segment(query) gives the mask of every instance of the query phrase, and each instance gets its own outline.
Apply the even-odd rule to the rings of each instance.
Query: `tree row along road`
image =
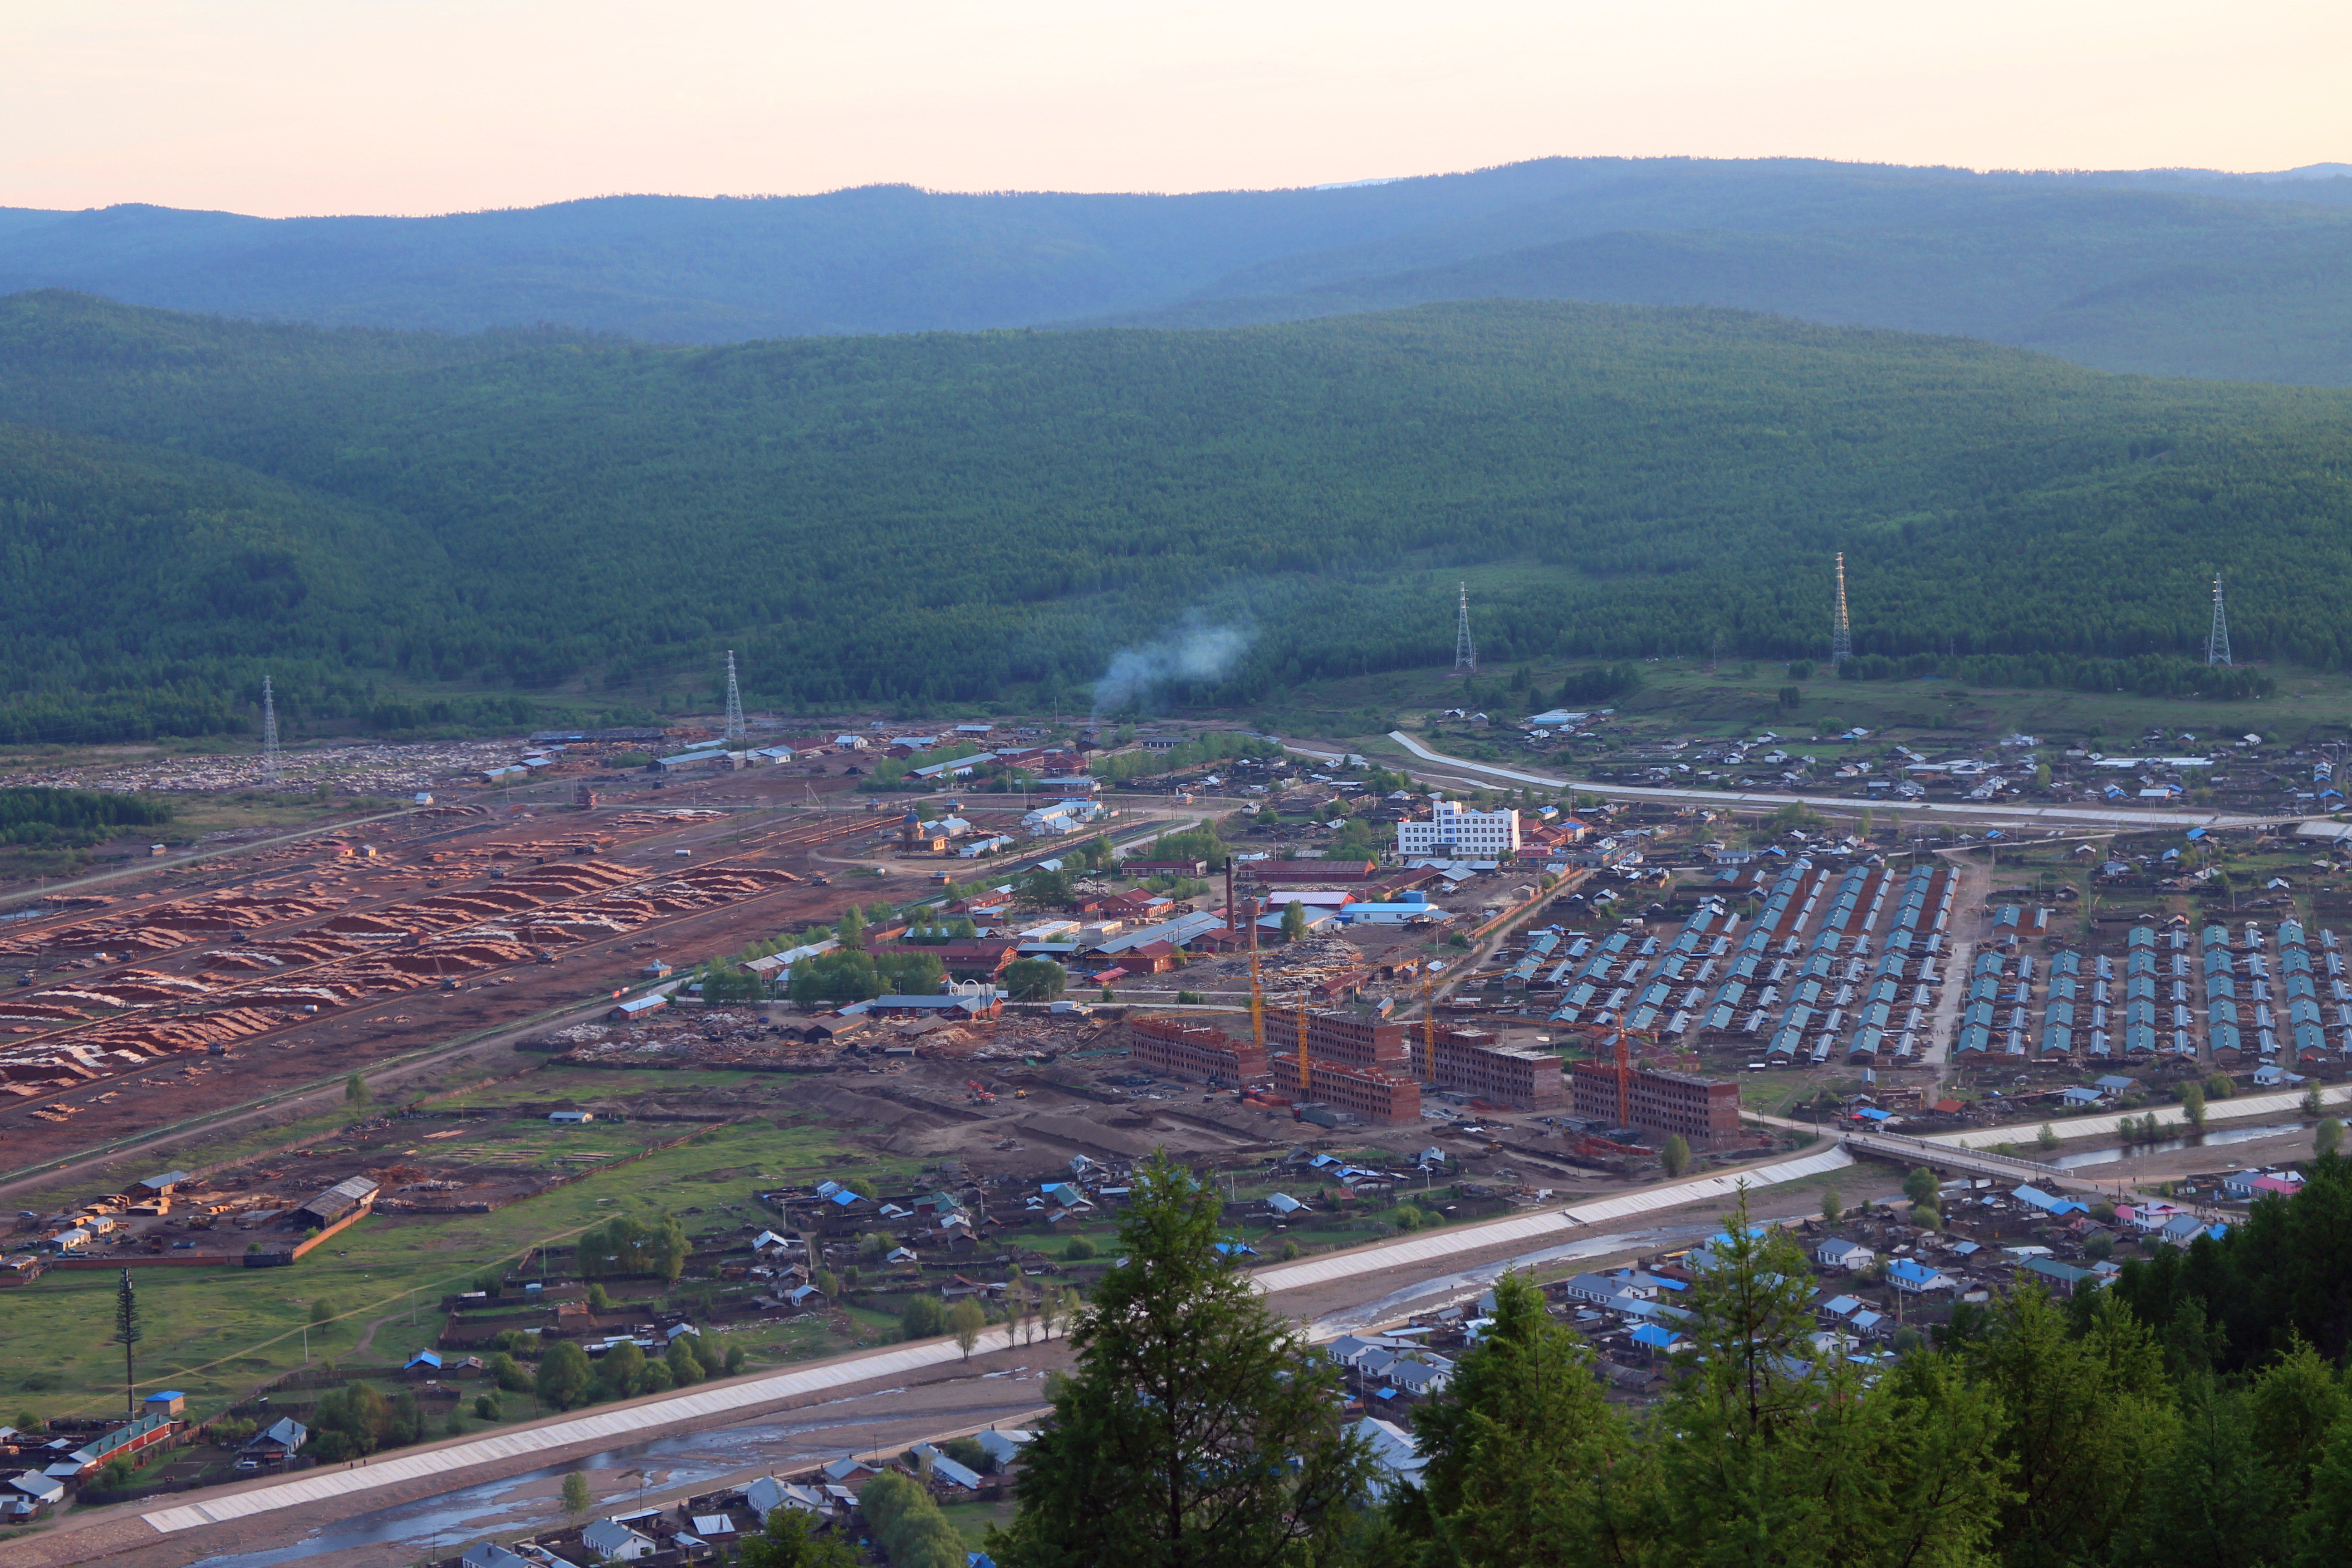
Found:
[[[369,1492],[421,1480],[460,1486],[478,1480],[483,1468],[520,1459],[543,1458],[579,1445],[632,1441],[677,1425],[719,1426],[788,1399],[934,1368],[962,1358],[953,1340],[935,1340],[852,1355],[799,1369],[646,1399],[461,1442],[382,1456],[357,1468],[320,1469],[138,1516],[154,1531],[165,1535],[284,1510],[323,1506]],[[1268,1295],[1368,1278],[1388,1289],[1403,1276],[1441,1271],[1467,1255],[1533,1241],[1556,1240],[1595,1226],[1696,1202],[1733,1200],[1742,1186],[1760,1189],[1852,1166],[1852,1155],[1834,1146],[1790,1159],[1570,1205],[1464,1226],[1261,1270],[1252,1279]],[[985,1331],[975,1353],[1022,1349],[1007,1326]]]
[[[1388,738],[1421,760],[1516,784],[1607,796],[1716,805],[1745,805],[1775,809],[1792,804],[1848,813],[1864,809],[1933,814],[1936,819],[1958,818],[1991,824],[2014,823],[2087,826],[2126,830],[2152,826],[2249,827],[2294,817],[2289,812],[2269,816],[2246,816],[2208,812],[2123,811],[2088,806],[2007,806],[1991,805],[1858,801],[1851,797],[1795,793],[1743,793],[1707,789],[1628,785],[1576,781],[1459,759],[1439,752],[1402,731],[1391,731]],[[1341,755],[1286,747],[1304,755],[1332,762],[1342,760]]]

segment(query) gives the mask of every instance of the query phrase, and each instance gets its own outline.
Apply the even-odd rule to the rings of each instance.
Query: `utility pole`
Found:
[[[1477,668],[1476,651],[1470,629],[1466,599],[1466,581],[1458,584],[1457,640],[1454,667],[1455,674],[1475,674]]]
[[[1852,657],[1851,633],[1843,552],[1838,552],[1835,558],[1835,604],[1830,663],[1835,668]]]
[[[2231,667],[2233,663],[2227,624],[2222,576],[2217,574],[2213,580],[2211,595],[2212,611],[2207,652],[2208,667]]]

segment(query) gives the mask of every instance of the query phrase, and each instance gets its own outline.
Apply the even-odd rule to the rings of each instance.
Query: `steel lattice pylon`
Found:
[[[1467,609],[1466,582],[1459,585],[1457,622],[1457,643],[1454,659],[1454,669],[1458,672],[1475,672],[1477,666],[1476,651],[1470,629]]]
[[[2230,667],[2233,664],[2227,625],[2222,578],[2217,574],[2212,585],[2212,615],[2207,653],[2208,666]]]
[[[727,677],[725,737],[729,742],[740,742],[747,733],[740,693],[734,651],[729,650],[727,658]]]
[[[271,678],[265,674],[263,728],[263,763],[266,782],[271,784],[278,783],[279,765],[279,745],[278,726],[274,706],[274,693]]]
[[[1843,552],[1835,556],[1835,605],[1830,662],[1834,668],[1852,657],[1852,642]]]

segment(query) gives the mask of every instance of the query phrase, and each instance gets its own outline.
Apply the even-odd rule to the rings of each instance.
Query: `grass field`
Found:
[[[434,1100],[434,1110],[508,1105],[570,1099],[585,1100],[674,1092],[703,1088],[730,1089],[750,1086],[774,1088],[787,1081],[770,1072],[717,1070],[636,1071],[580,1068],[551,1064],[524,1077]]]
[[[989,1527],[1010,1528],[1016,1506],[1008,1500],[997,1503],[976,1501],[944,1505],[941,1510],[950,1525],[961,1534],[971,1550],[977,1552],[984,1544]]]
[[[877,1160],[847,1145],[832,1128],[761,1119],[713,1131],[684,1146],[484,1215],[412,1219],[371,1216],[289,1268],[265,1269],[141,1269],[133,1272],[146,1335],[139,1346],[141,1391],[170,1386],[185,1391],[196,1417],[222,1408],[255,1384],[303,1363],[305,1326],[317,1302],[330,1303],[331,1321],[309,1331],[310,1359],[359,1366],[394,1366],[437,1336],[439,1295],[544,1243],[560,1243],[615,1213],[650,1214],[747,1202],[762,1179],[803,1181],[851,1167],[887,1186],[914,1180],[913,1164]],[[103,1269],[55,1273],[7,1297],[11,1371],[0,1374],[0,1417],[102,1413],[121,1406],[121,1352],[110,1342],[116,1276]],[[742,1340],[759,1360],[824,1353],[838,1347],[805,1331]],[[646,1142],[646,1131],[610,1128],[614,1148]]]

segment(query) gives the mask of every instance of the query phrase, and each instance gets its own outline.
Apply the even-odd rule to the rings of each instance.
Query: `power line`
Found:
[[[1475,673],[1477,668],[1476,651],[1470,628],[1466,599],[1466,581],[1459,585],[1457,625],[1457,642],[1454,658],[1455,672]]]
[[[1834,668],[1853,656],[1851,632],[1843,552],[1838,552],[1835,558],[1835,606],[1830,662]]]
[[[2231,667],[2233,663],[2227,625],[2222,577],[2217,574],[2212,585],[2212,616],[2207,651],[2208,666]]]

